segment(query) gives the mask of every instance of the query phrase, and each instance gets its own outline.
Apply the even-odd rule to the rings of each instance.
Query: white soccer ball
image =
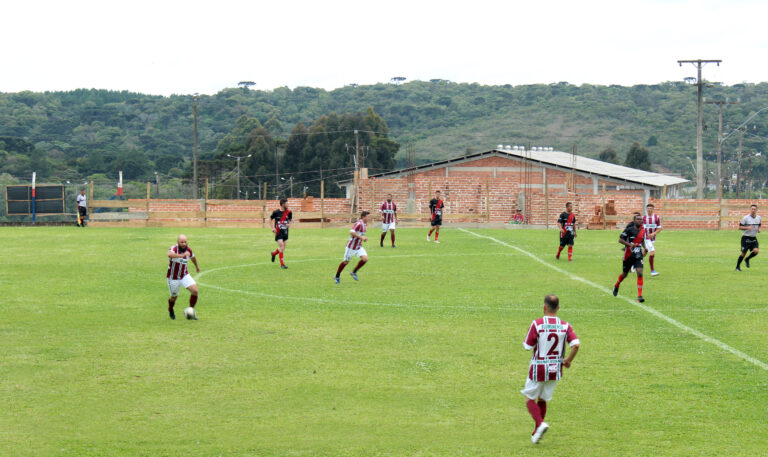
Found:
[[[184,311],[184,314],[188,320],[196,319],[196,314],[195,309],[191,307],[187,307]]]

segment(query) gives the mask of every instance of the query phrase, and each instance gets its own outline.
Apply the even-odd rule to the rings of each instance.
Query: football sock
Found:
[[[437,242],[439,235],[439,231],[436,231],[435,234],[435,239]]]
[[[336,277],[339,277],[344,268],[345,268],[346,264],[347,263],[341,262],[337,270]]]
[[[530,414],[535,422],[537,428],[541,424],[543,420],[541,415],[541,411],[536,401],[529,399],[526,401],[526,405]]]
[[[284,265],[284,259],[283,261],[284,254],[283,252],[279,252],[279,256],[280,264],[283,265]]]
[[[540,410],[542,422],[545,418],[547,405],[546,401],[539,399],[537,404],[538,404]]]
[[[623,274],[620,274],[617,281],[614,285],[614,287],[618,288],[621,283],[624,280],[625,276],[624,278]]]
[[[353,273],[357,273],[358,270],[363,267],[366,263],[366,261],[362,260],[361,259],[355,268],[354,267]]]
[[[279,249],[277,249],[271,253],[272,256],[276,256],[279,252]]]
[[[747,258],[747,260],[749,260],[758,255],[758,253],[753,251]]]
[[[739,256],[737,261],[737,265],[736,267],[737,269],[741,267],[740,266],[744,258],[744,256]]]
[[[386,233],[387,232],[382,232],[380,240],[380,244],[383,244],[383,241],[385,237]]]
[[[649,257],[649,261],[652,272],[653,271],[655,270],[654,267],[654,261],[655,255],[650,255]]]
[[[395,244],[395,235],[394,231],[392,231],[390,232],[391,238],[391,242],[394,247]]]
[[[168,305],[168,310],[171,311],[174,309],[175,301],[171,301],[169,298],[168,302],[169,306]]]
[[[435,229],[430,229],[429,234],[428,232],[428,237],[431,236],[431,235],[434,230]]]
[[[643,282],[643,278],[642,276],[638,276],[637,281],[638,296],[642,296]]]
[[[196,304],[198,299],[198,295],[194,294],[193,293],[190,297],[189,301],[190,307],[194,307]]]
[[[568,249],[568,259],[571,260],[572,258],[573,251],[573,247],[569,246]]]
[[[560,254],[562,251],[563,250],[563,246],[560,246],[558,249],[558,251],[556,255],[557,258],[559,258]]]

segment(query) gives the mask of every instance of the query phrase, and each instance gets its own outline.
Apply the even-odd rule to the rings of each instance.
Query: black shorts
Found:
[[[741,241],[741,252],[745,252],[754,250],[759,248],[759,244],[756,237],[742,236]]]
[[[78,212],[81,218],[85,218],[87,214],[87,210],[86,207],[80,206],[78,206]]]
[[[275,241],[281,240],[287,241],[288,239],[288,231],[286,230],[280,230],[276,233],[275,237]]]
[[[560,237],[560,246],[562,247],[568,245],[573,246],[574,244],[574,235],[572,232],[566,231],[564,235]]]
[[[623,261],[623,273],[625,274],[630,271],[633,266],[637,269],[643,267],[643,258],[634,255],[630,255],[627,259]]]
[[[431,220],[431,226],[441,226],[442,224],[442,217],[436,217]]]

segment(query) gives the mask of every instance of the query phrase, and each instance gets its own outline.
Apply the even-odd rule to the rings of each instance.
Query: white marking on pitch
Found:
[[[623,296],[617,296],[630,304],[658,318],[663,320],[684,331],[735,355],[763,369],[768,371],[768,364],[746,354],[720,341],[686,325],[650,307]],[[513,249],[552,269],[569,277],[570,279],[584,283],[604,292],[612,295],[612,290],[593,282],[575,275],[567,271],[553,265],[543,260],[531,253],[521,248],[486,235],[481,235],[466,229],[458,228],[462,231],[480,238],[485,238],[502,245]]]

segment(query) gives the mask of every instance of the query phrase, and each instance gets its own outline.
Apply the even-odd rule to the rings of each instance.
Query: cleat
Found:
[[[570,258],[568,258],[568,262],[571,262],[573,260]]]
[[[613,292],[613,296],[617,296],[619,289],[619,287],[615,286],[614,285]]]
[[[340,284],[340,279],[337,275],[335,278],[334,276],[334,281],[336,284]]]
[[[532,435],[531,439],[534,444],[538,444],[541,439],[548,429],[549,427],[548,423],[542,422],[536,430],[536,432]]]
[[[380,247],[383,247],[383,243],[380,243]]]
[[[749,268],[750,268],[749,258],[744,258],[744,262],[746,267]]]
[[[171,320],[175,320],[175,314],[173,309],[172,309],[170,310],[169,311],[169,316]]]
[[[289,268],[285,265],[281,265],[281,269],[287,269]]]
[[[431,241],[429,236],[427,236],[426,239],[427,242],[430,242]]]
[[[631,272],[635,272],[636,270],[634,264],[631,268]]]
[[[652,276],[656,276],[660,274],[655,270],[652,270],[651,273]]]
[[[637,301],[641,303],[643,303],[645,300],[642,296],[638,296]]]
[[[740,272],[742,271],[738,266],[735,270],[735,271]]]
[[[272,253],[271,256],[271,262],[275,263],[273,262],[275,262],[276,254]]]
[[[556,254],[556,260],[559,260],[560,256],[559,254]]]
[[[396,248],[396,246],[394,245],[392,245],[392,248]]]
[[[355,281],[359,281],[358,277],[355,272],[351,272],[350,274]]]
[[[433,242],[436,243],[440,244],[438,243],[440,243],[437,239]]]

